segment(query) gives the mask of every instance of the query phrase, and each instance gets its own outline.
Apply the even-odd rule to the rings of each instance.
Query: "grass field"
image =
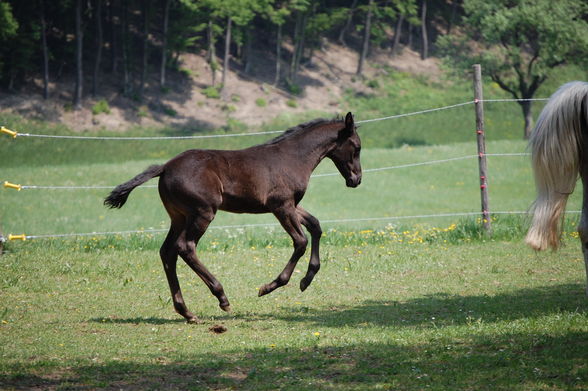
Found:
[[[284,246],[259,247],[238,245],[202,251],[200,256],[223,283],[234,312],[225,315],[201,282],[182,264],[179,270],[187,304],[204,320],[202,325],[188,325],[172,311],[167,285],[156,250],[83,248],[73,241],[17,243],[1,260],[0,383],[3,389],[46,389],[69,390],[91,389],[248,390],[373,390],[381,389],[416,390],[580,390],[588,388],[588,303],[584,294],[583,264],[575,241],[556,254],[534,254],[517,241],[476,241],[459,245],[431,242],[389,240],[376,243],[353,240],[344,245],[323,245],[323,267],[310,288],[303,294],[296,288],[308,262],[301,262],[288,286],[260,299],[255,288],[272,279],[280,270],[291,249]],[[222,324],[228,331],[218,335],[208,329]]]
[[[559,252],[535,253],[521,243],[528,223],[525,215],[494,214],[491,238],[482,231],[478,216],[414,217],[430,215],[479,212],[480,196],[472,107],[361,126],[363,178],[361,187],[347,190],[340,175],[313,178],[302,205],[323,222],[322,269],[304,294],[297,288],[308,264],[308,253],[299,264],[289,285],[259,299],[256,288],[272,280],[282,269],[291,252],[290,240],[271,216],[219,214],[199,246],[200,257],[223,284],[234,311],[224,314],[204,285],[183,263],[178,268],[186,302],[204,323],[190,326],[174,313],[158,252],[168,221],[154,188],[135,189],[123,210],[106,210],[101,202],[110,189],[58,190],[0,190],[0,228],[4,234],[47,235],[51,238],[8,242],[0,261],[0,389],[65,390],[427,390],[588,390],[588,300],[585,295],[585,272],[576,232],[581,189],[571,196],[563,239],[565,245]],[[40,186],[116,186],[153,163],[162,163],[178,152],[192,147],[233,148],[263,142],[267,137],[224,138],[219,140],[112,142],[2,137],[0,141],[1,181]],[[438,91],[426,81],[383,80],[378,102],[349,94],[345,99],[361,119],[421,109],[416,103],[429,98],[431,107],[454,103],[466,90]],[[489,156],[490,211],[526,211],[535,196],[528,156]],[[526,152],[517,105],[487,107],[488,154]],[[70,130],[4,115],[0,119],[10,127],[33,133],[72,134]],[[134,129],[129,135],[166,135],[178,132]],[[337,171],[328,160],[316,169],[317,175]],[[97,233],[142,230],[149,233],[102,235]],[[444,162],[407,167],[432,160]],[[284,118],[289,126],[302,121]],[[372,173],[369,169],[396,167]],[[213,332],[221,325],[226,332]]]

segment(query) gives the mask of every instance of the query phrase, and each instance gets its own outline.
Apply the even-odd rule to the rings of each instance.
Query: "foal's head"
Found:
[[[360,159],[361,142],[356,130],[352,113],[350,111],[346,116],[344,122],[344,127],[339,131],[336,146],[327,156],[333,161],[341,174],[345,178],[347,187],[356,187],[361,183],[362,173]]]

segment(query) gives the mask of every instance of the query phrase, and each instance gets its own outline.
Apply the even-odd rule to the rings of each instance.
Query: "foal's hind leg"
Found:
[[[189,311],[184,301],[177,276],[176,268],[178,255],[177,243],[179,236],[182,232],[183,221],[180,225],[176,221],[172,221],[172,225],[168,234],[163,244],[160,249],[160,254],[170,289],[175,310],[178,313],[186,319],[188,323],[198,323],[199,321],[195,315]]]
[[[209,211],[205,212],[201,212],[194,216],[187,218],[186,228],[183,235],[180,236],[178,243],[179,254],[189,267],[200,277],[210,290],[213,295],[218,299],[220,308],[225,311],[230,312],[230,304],[219,281],[211,274],[205,266],[201,263],[196,254],[196,247],[200,239],[205,232],[208,226],[214,217],[214,211]]]
[[[303,231],[295,208],[291,207],[275,211],[274,214],[291,237],[293,241],[294,251],[285,267],[275,280],[270,283],[263,286],[259,289],[258,295],[262,296],[271,292],[279,287],[287,284],[298,261],[305,253],[308,241]]]
[[[311,253],[309,265],[306,275],[300,282],[300,288],[303,292],[310,285],[314,277],[320,268],[320,263],[319,248],[322,231],[319,221],[313,216],[301,207],[300,206],[296,209],[301,222],[311,234]]]

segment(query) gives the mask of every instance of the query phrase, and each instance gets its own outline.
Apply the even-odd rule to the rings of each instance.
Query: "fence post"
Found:
[[[476,128],[478,155],[480,182],[481,198],[482,220],[485,231],[490,235],[492,231],[488,194],[486,147],[485,145],[484,122],[483,97],[483,92],[481,72],[481,68],[480,64],[475,64],[473,67],[473,72],[474,101],[476,120]]]

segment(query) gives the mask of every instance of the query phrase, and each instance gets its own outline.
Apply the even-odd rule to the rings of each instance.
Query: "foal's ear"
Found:
[[[349,136],[354,133],[355,129],[354,120],[353,116],[351,112],[348,112],[345,118],[345,133]]]

